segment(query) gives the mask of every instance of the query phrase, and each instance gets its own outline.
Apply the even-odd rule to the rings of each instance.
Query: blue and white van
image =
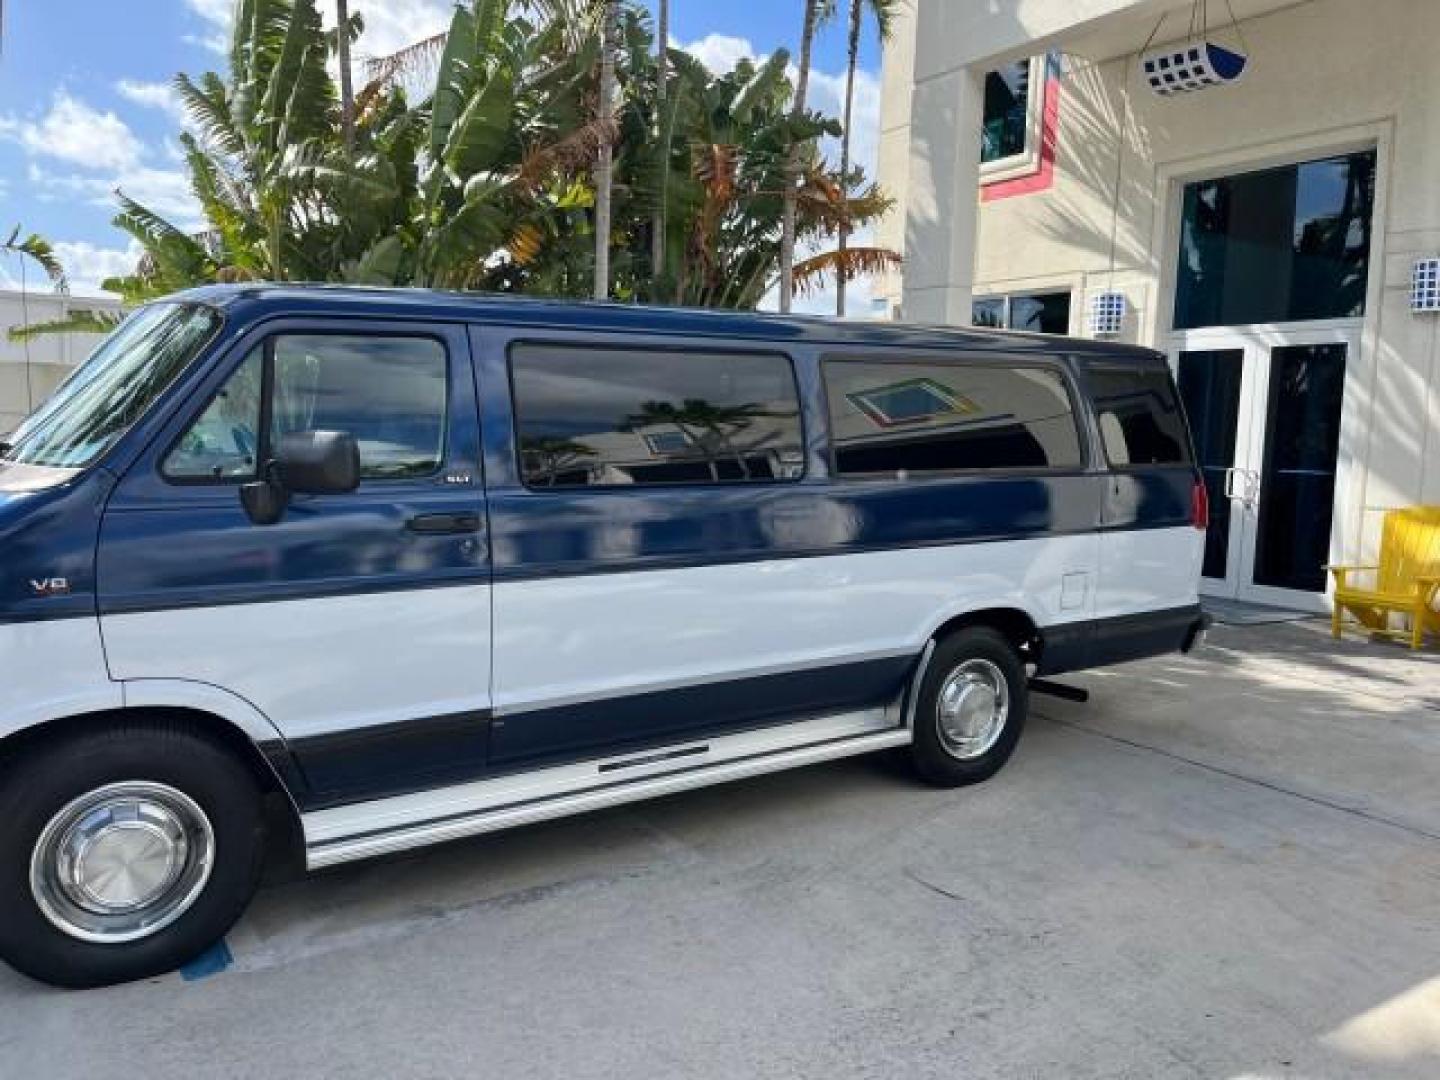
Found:
[[[281,803],[311,869],[847,755],[904,747],[922,780],[948,786],[989,778],[1016,747],[1033,678],[1190,648],[1205,627],[1196,591],[1208,510],[1184,418],[1163,357],[1138,348],[994,332],[341,288],[236,286],[196,289],[136,311],[0,451],[0,958],[37,978],[66,986],[110,983],[171,969],[213,944],[245,908],[263,863],[267,803]]]

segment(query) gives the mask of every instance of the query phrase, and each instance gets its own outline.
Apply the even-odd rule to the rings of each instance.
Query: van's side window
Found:
[[[825,381],[838,476],[899,477],[945,472],[1075,468],[1083,463],[1081,444],[1070,397],[1062,376],[1050,368],[963,363],[937,364],[834,360],[825,362]]]
[[[524,482],[532,488],[755,482],[795,479],[803,475],[803,442],[798,395],[790,361],[784,356],[533,345],[518,345],[512,351],[511,362],[519,458]]]
[[[1091,369],[1088,376],[1107,460],[1113,466],[1131,466],[1187,464],[1190,459],[1185,423],[1168,374],[1164,371],[1105,367]]]
[[[164,465],[164,475],[175,479],[196,480],[244,480],[254,478],[256,471],[257,439],[260,423],[263,376],[263,349],[257,347],[246,358],[172,450]]]
[[[251,478],[256,474],[264,364],[273,363],[270,440],[292,431],[339,430],[352,434],[359,444],[362,478],[383,479],[425,476],[439,470],[443,457],[447,392],[445,348],[430,338],[332,335],[284,335],[253,351],[178,442],[164,464],[164,474],[173,479],[231,481]]]

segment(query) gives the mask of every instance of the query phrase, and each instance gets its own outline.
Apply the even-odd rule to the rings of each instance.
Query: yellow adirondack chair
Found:
[[[1332,634],[1340,639],[1346,611],[1371,632],[1408,641],[1412,649],[1420,649],[1427,629],[1440,633],[1440,612],[1436,606],[1440,596],[1440,506],[1423,506],[1389,511],[1384,520],[1378,566],[1330,566],[1335,582]],[[1391,629],[1391,615],[1408,616],[1409,628],[1400,630]],[[1373,574],[1373,587],[1365,588],[1354,582],[1354,575]]]

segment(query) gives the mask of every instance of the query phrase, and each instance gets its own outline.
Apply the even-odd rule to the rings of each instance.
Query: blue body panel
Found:
[[[491,493],[489,508],[496,581],[570,574],[656,569],[725,562],[829,555],[1088,532],[1099,528],[1105,477],[1076,474],[1038,477],[965,477],[914,483],[884,481],[746,485],[728,489],[680,488],[643,491],[579,490],[548,492],[507,491]]]
[[[454,326],[434,328],[450,354],[449,420],[444,467],[431,478],[365,481],[357,492],[338,498],[296,496],[279,524],[257,528],[242,510],[235,484],[175,484],[162,477],[160,466],[167,451],[192,418],[256,343],[262,333],[230,324],[231,342],[217,345],[217,354],[186,393],[187,407],[173,409],[129,467],[107,507],[99,554],[99,609],[101,614],[409,589],[488,580],[489,559],[483,530],[464,546],[452,535],[425,535],[406,529],[409,521],[420,514],[484,512],[475,397],[466,336]],[[317,319],[270,321],[263,332],[353,329],[353,324]]]
[[[916,657],[892,657],[747,678],[547,708],[491,721],[490,764],[500,770],[611,755],[691,738],[711,737],[799,717],[812,717],[831,712],[888,704],[898,698],[914,668]]]
[[[95,613],[95,549],[102,511],[115,478],[101,468],[79,475],[63,470],[43,470],[0,463],[0,568],[0,623],[91,616]],[[63,589],[46,589],[46,583],[66,582]]]

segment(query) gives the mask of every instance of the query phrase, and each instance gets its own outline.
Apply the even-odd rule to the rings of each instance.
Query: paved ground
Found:
[[[1038,715],[1009,768],[988,785],[952,793],[920,789],[879,761],[846,762],[498,836],[267,888],[231,939],[235,966],[197,982],[175,976],[106,991],[55,993],[0,969],[0,1077],[713,1077],[1378,1077],[1440,1074],[1440,659],[1328,638],[1310,623],[1219,631],[1206,653],[1078,679],[1096,692],[1086,707],[1037,698]]]

